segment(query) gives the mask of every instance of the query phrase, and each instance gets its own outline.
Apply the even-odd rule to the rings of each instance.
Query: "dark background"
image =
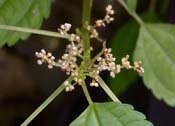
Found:
[[[66,44],[65,40],[50,37],[46,37],[35,35],[33,35],[25,41],[21,41],[13,47],[4,47],[0,49],[0,126],[18,126],[51,94],[66,77],[66,75],[58,68],[50,70],[45,66],[39,66],[36,64],[35,51],[38,51],[43,48],[52,52],[55,56],[59,58],[63,52]],[[138,78],[132,86],[124,93],[120,97],[121,101],[124,103],[132,104],[136,110],[140,111],[146,114],[148,120],[152,121],[155,126],[175,126],[175,109],[166,105],[165,103],[156,99],[148,89],[144,86],[141,78]],[[80,88],[76,88],[76,90],[70,93],[63,93],[42,112],[29,126],[66,126],[82,112],[86,108],[88,104]],[[42,28],[47,30],[56,31],[57,27],[64,22],[68,22],[72,24],[74,28],[81,25],[81,5],[82,0],[54,0],[52,4],[52,8],[50,17],[44,21]],[[114,5],[116,12],[115,19],[117,20],[104,29],[100,31],[104,38],[109,38],[109,41],[117,30],[130,18],[120,5],[112,0],[94,0],[94,3],[92,13],[92,21],[93,21],[104,16],[104,9],[107,4],[110,3]],[[175,21],[175,0],[171,0],[166,11],[163,15],[159,14],[164,18],[165,22],[174,23]],[[105,93],[99,88],[97,89],[90,89],[90,92],[94,101],[100,102],[107,101],[108,99]],[[137,11],[138,13],[142,13],[148,8],[150,1],[146,0],[139,0]],[[107,76],[104,72],[102,75],[107,81]],[[156,8],[159,13],[160,8]]]

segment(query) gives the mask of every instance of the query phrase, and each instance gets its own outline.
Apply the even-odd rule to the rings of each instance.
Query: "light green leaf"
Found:
[[[128,6],[129,11],[134,12],[136,10],[137,4],[137,0],[126,0],[126,2]]]
[[[48,17],[50,9],[51,1],[51,0],[10,0],[2,0],[0,3],[0,24],[3,24],[17,26],[33,28],[37,29],[41,26],[43,19],[44,18]],[[28,33],[22,33],[10,31],[2,30],[0,30],[0,46],[2,46],[6,44],[9,46],[11,46],[15,44],[20,38],[23,39],[25,39],[30,36],[29,35]]]
[[[114,36],[111,41],[110,44],[110,48],[111,46],[114,55],[117,59],[117,63],[120,63],[120,59],[127,54],[129,54],[132,60],[133,53],[135,48],[137,39],[139,32],[139,26],[135,20],[129,20],[127,23],[122,26]],[[131,70],[124,70],[114,78],[109,77],[109,82],[110,86],[115,93],[115,94],[119,95],[123,93],[136,79],[138,77],[137,73]],[[145,13],[141,14],[141,17],[144,21],[149,22],[155,22],[160,21],[160,19],[154,11],[146,11]]]
[[[109,102],[107,103],[96,103],[89,105],[89,107],[75,120],[69,125],[72,126],[153,126],[151,122],[145,120],[145,116],[141,113],[134,110],[132,106],[127,104],[121,104],[113,102]]]
[[[175,106],[175,25],[167,24],[146,24],[146,26],[140,28],[140,34],[138,40],[137,45],[134,56],[135,60],[142,60],[144,69],[145,69],[145,73],[143,75],[143,79],[145,84],[148,88],[152,90],[153,94],[159,99],[163,99],[168,105]]]

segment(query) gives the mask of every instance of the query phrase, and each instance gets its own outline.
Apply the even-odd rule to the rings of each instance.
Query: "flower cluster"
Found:
[[[114,17],[112,17],[114,14],[115,13],[111,5],[109,5],[104,9],[106,10],[106,14],[104,18],[103,19],[99,19],[95,21],[95,27],[107,26],[105,25],[108,24],[113,21],[114,21]]]
[[[37,61],[38,64],[40,65],[44,63],[46,63],[47,64],[49,69],[51,69],[55,66],[56,67],[60,67],[64,72],[65,70],[66,74],[71,76],[74,77],[74,81],[78,84],[81,85],[83,80],[80,78],[82,78],[80,74],[79,73],[79,68],[77,64],[77,58],[82,56],[83,49],[81,44],[79,43],[77,44],[68,44],[65,52],[59,60],[55,61],[55,58],[50,52],[46,53],[47,52],[43,49],[41,49],[41,52],[36,52],[36,57],[39,58]],[[74,86],[69,82],[69,84],[66,80],[65,85],[66,89],[65,87],[66,92],[74,90]]]
[[[90,31],[91,33],[90,38],[98,38],[99,36],[99,35],[98,31],[94,28],[93,27]]]
[[[133,67],[131,64],[129,60],[127,59],[129,59],[129,55],[127,55],[121,59],[122,64],[121,65],[119,64],[115,64],[116,59],[114,58],[112,53],[111,52],[111,48],[107,48],[103,51],[105,52],[97,59],[97,63],[93,65],[92,70],[93,73],[97,74],[101,73],[100,72],[105,70],[110,71],[110,76],[114,78],[116,74],[120,73],[121,69],[124,68],[128,69],[132,69],[138,72],[139,73],[143,73],[144,71],[143,67],[141,67],[141,61],[135,61]]]
[[[115,74],[120,72],[120,68],[121,68],[120,66],[115,64],[115,60],[116,60],[113,56],[113,54],[111,52],[111,48],[106,48],[104,51],[103,55],[98,58],[97,60],[97,64],[94,64],[93,67],[93,72],[97,74],[98,74],[102,71],[106,70],[110,71],[110,75],[113,77],[115,77]]]
[[[89,26],[88,29],[89,30],[91,34],[90,37],[93,38],[98,38],[99,36],[99,34],[97,30],[95,29],[98,27],[103,27],[101,26],[105,27],[106,25],[107,24],[108,24],[113,21],[114,21],[114,17],[112,17],[114,14],[115,13],[111,5],[108,5],[105,10],[106,10],[106,14],[104,18],[103,19],[99,19],[95,21],[95,25],[93,26]]]
[[[141,67],[142,63],[142,61],[135,61],[134,64],[133,69],[139,73],[144,73],[144,69],[145,68]]]
[[[83,74],[80,74],[81,70],[80,72],[78,65],[77,64],[77,58],[80,57],[81,59],[82,55],[83,49],[81,44],[79,43],[77,44],[68,44],[65,52],[59,60],[55,61],[55,58],[50,52],[46,53],[47,52],[43,49],[41,49],[41,52],[36,52],[36,57],[39,58],[37,61],[38,64],[40,65],[44,63],[48,64],[48,68],[50,69],[54,67],[60,67],[64,72],[65,70],[66,74],[72,76],[75,83],[81,85],[85,76],[84,78]],[[65,85],[65,90],[66,92],[73,91],[74,89],[74,85],[70,84],[72,83],[67,81],[63,84]]]
[[[114,20],[113,16],[114,14],[114,10],[113,10],[111,5],[106,6],[106,14],[104,18],[105,19],[100,19],[95,21],[95,25],[91,26],[88,26],[87,29],[90,33],[90,37],[92,38],[96,38],[98,41],[103,42],[104,49],[92,59],[89,59],[88,63],[90,64],[87,68],[87,66],[82,69],[81,65],[82,65],[84,61],[83,61],[79,64],[77,63],[78,59],[78,58],[83,60],[83,47],[80,36],[76,34],[71,34],[67,33],[69,32],[71,28],[71,24],[67,23],[63,24],[58,28],[58,32],[62,35],[66,36],[66,37],[71,43],[72,44],[68,44],[65,52],[62,56],[61,58],[56,61],[54,56],[52,56],[52,53],[48,52],[48,53],[43,49],[42,48],[41,52],[36,52],[36,57],[38,58],[37,63],[40,65],[44,63],[46,63],[47,64],[49,69],[53,68],[54,67],[59,67],[64,71],[65,71],[67,75],[73,77],[73,80],[69,82],[70,81],[65,81],[64,84],[66,93],[67,92],[72,91],[75,89],[75,85],[78,84],[78,85],[82,85],[87,75],[93,73],[96,75],[101,74],[99,73],[106,70],[110,72],[110,76],[114,78],[116,74],[120,73],[122,68],[128,69],[132,69],[138,72],[138,73],[142,73],[145,71],[144,70],[141,66],[141,61],[135,61],[132,66],[129,60],[129,55],[127,55],[121,59],[121,64],[116,64],[116,59],[113,55],[111,49],[112,48],[106,48],[105,44],[107,43],[99,37],[99,32],[95,29],[98,27],[104,26]],[[94,87],[98,87],[99,85],[95,76],[93,79],[92,77],[92,83],[91,81],[90,86]],[[90,47],[90,51],[94,50],[92,49],[94,48]]]
[[[128,62],[129,56],[130,55],[127,55],[121,59],[122,64],[122,68],[131,69],[132,69],[139,73],[144,73],[144,68],[141,66],[142,62],[140,61],[134,61],[134,63],[132,66],[129,60]]]
[[[78,68],[79,70],[77,63],[77,58],[80,57],[81,57],[83,50],[82,45],[80,44],[75,45],[77,46],[70,44],[67,47],[66,52],[67,53],[63,54],[62,58],[57,62],[58,66],[59,66],[63,69],[62,70],[66,71],[66,74],[68,75],[75,76],[73,77],[78,76]]]
[[[38,64],[40,65],[44,63],[48,64],[48,68],[53,68],[53,66],[58,67],[59,67],[63,70],[65,70],[67,75],[73,74],[74,70],[78,67],[77,64],[77,57],[81,57],[83,50],[82,45],[80,44],[68,44],[65,52],[62,56],[58,61],[55,61],[55,57],[51,55],[53,54],[49,52],[47,54],[46,51],[43,49],[41,49],[41,52],[36,52],[35,54],[37,58],[40,58],[37,61]]]
[[[80,42],[80,37],[77,35],[73,33],[72,34],[68,34],[68,32],[71,28],[72,25],[68,23],[64,23],[66,24],[63,24],[60,26],[61,27],[57,29],[60,34],[63,35],[67,36],[69,41],[74,42]]]
[[[67,32],[71,29],[72,25],[68,23],[64,23],[66,24],[63,24],[59,27],[61,28],[58,28],[59,33],[63,35],[67,34]]]
[[[97,83],[95,79],[94,78],[90,84],[91,87],[99,87],[99,84]]]
[[[55,60],[55,57],[51,55],[53,54],[49,52],[47,54],[46,51],[43,49],[41,49],[41,52],[36,52],[35,54],[37,58],[39,58],[37,61],[38,64],[40,65],[44,63],[47,63],[48,64],[48,68],[50,69],[54,68],[52,67],[55,66],[55,64],[56,64],[54,60]]]
[[[64,84],[66,93],[67,92],[69,92],[74,90],[75,89],[74,85],[72,85],[69,81],[65,81]]]

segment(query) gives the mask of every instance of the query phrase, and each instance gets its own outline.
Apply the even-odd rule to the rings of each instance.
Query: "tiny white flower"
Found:
[[[66,92],[69,92],[70,91],[70,87],[68,85],[65,89]]]
[[[95,82],[94,85],[95,87],[99,87],[99,84]]]
[[[41,60],[37,60],[37,64],[40,65],[42,65],[42,61]]]

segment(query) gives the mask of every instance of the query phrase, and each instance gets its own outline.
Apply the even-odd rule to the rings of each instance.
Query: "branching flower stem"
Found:
[[[0,29],[7,30],[9,30],[19,32],[31,33],[41,35],[54,37],[67,39],[69,37],[65,35],[63,35],[59,34],[61,33],[49,31],[43,30],[39,30],[30,28],[20,27],[14,26],[4,25],[0,25]]]
[[[89,31],[85,28],[89,26],[89,24],[91,16],[91,12],[92,4],[93,0],[83,0],[83,5],[82,20],[82,25],[83,23],[82,32],[82,37],[81,35],[82,39],[83,46],[84,52],[84,60],[85,66],[86,64],[90,58],[90,38]]]
[[[84,52],[84,60],[83,64],[86,66],[88,66],[88,64],[87,64],[90,59],[90,38],[89,33],[86,29],[82,29],[82,37]],[[93,0],[83,0],[83,9],[82,22],[84,27],[87,27],[89,25],[90,17],[91,9]],[[101,78],[99,75],[95,75],[95,76],[97,80],[96,80],[107,94],[110,96],[113,101],[121,103],[119,100],[115,95],[105,83]],[[90,105],[91,103],[92,105],[92,101],[91,99],[89,93],[85,84],[84,82],[82,85],[82,87],[84,92],[87,99]],[[94,78],[94,76],[90,76],[93,78]],[[102,53],[98,54],[101,55],[101,54]],[[92,62],[94,62],[93,60]],[[96,58],[95,59],[96,61]]]
[[[95,77],[95,79],[99,84],[102,88],[114,102],[116,102],[121,103],[121,102],[115,95],[111,90],[106,84],[100,76],[96,74],[89,74],[90,77]]]
[[[65,81],[72,81],[72,79],[74,78],[70,77],[64,81],[51,95],[36,109],[22,124],[19,126],[27,126],[34,118],[48,106],[59,94],[63,91],[65,87],[64,82],[65,84]]]
[[[83,0],[82,21],[83,26],[82,29],[82,42],[84,51],[83,54],[83,60],[81,64],[80,69],[84,70],[83,71],[85,70],[88,63],[90,59],[90,38],[89,31],[85,28],[89,26],[89,24],[91,17],[91,12],[92,4],[93,0]],[[94,103],[92,101],[86,85],[85,80],[83,80],[82,86],[81,84],[84,93],[89,104],[90,104]]]
[[[82,86],[83,91],[86,97],[89,104],[93,104],[93,102],[87,88],[85,81],[84,81],[81,86]]]

